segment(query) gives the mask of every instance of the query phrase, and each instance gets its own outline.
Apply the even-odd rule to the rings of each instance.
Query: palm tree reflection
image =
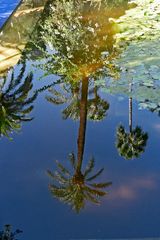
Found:
[[[108,193],[102,189],[111,185],[113,183],[109,182],[97,183],[92,183],[92,180],[96,179],[102,173],[104,169],[100,169],[97,173],[90,176],[94,167],[95,160],[92,158],[89,162],[85,170],[82,170],[82,166],[84,153],[85,139],[86,132],[87,116],[87,107],[88,89],[89,79],[85,76],[82,81],[82,86],[80,104],[80,119],[77,146],[78,150],[77,159],[73,153],[69,155],[69,159],[71,163],[73,170],[73,174],[61,164],[57,162],[58,171],[52,172],[48,170],[48,173],[54,181],[54,183],[49,186],[50,190],[54,197],[58,198],[61,201],[68,204],[78,213],[83,207],[84,209],[86,201],[89,201],[96,204],[100,203],[99,198],[106,195]],[[55,181],[59,183],[55,184]]]
[[[58,90],[53,87],[49,89],[49,93],[46,97],[47,101],[48,101],[56,105],[65,104],[67,104],[67,107],[62,111],[63,119],[67,119],[70,118],[73,120],[79,120],[80,116],[80,101],[81,93],[80,82],[76,83],[65,83],[61,84],[61,86],[60,90]],[[94,86],[89,89],[88,95],[89,97],[87,101],[87,118],[88,120],[99,121],[103,120],[106,116],[109,109],[109,103],[100,96],[98,92],[98,86]]]
[[[61,164],[57,161],[57,165],[60,172],[57,171],[53,173],[49,170],[48,173],[53,180],[58,182],[58,185],[54,184],[49,185],[50,190],[54,197],[58,198],[61,201],[70,205],[71,205],[71,208],[78,212],[83,208],[85,207],[86,200],[87,201],[89,201],[95,204],[100,204],[99,198],[106,195],[106,191],[102,190],[100,190],[111,185],[113,183],[109,182],[97,183],[92,183],[92,180],[96,179],[103,171],[103,168],[98,171],[97,173],[92,176],[88,176],[92,171],[94,167],[94,159],[91,159],[88,164],[84,172],[80,171],[79,171],[77,162],[76,161],[74,154],[73,153],[69,155],[69,157],[70,161],[75,172],[73,174]]]
[[[18,76],[15,76],[14,70],[13,69],[11,75],[10,79],[6,79],[8,78],[6,77],[3,78],[0,86],[0,136],[5,136],[10,138],[10,134],[11,132],[20,130],[21,126],[21,123],[25,121],[30,121],[33,119],[32,118],[28,116],[31,112],[33,109],[33,104],[32,104],[36,98],[38,94],[37,90],[36,92],[34,92],[30,97],[30,92],[33,86],[32,82],[33,78],[33,77],[32,73],[29,74],[25,77],[24,78],[25,72],[25,67],[26,69],[25,62],[22,67]]]
[[[120,155],[121,156],[128,160],[140,157],[140,156],[145,150],[148,138],[148,134],[147,133],[143,131],[141,127],[137,126],[133,129],[132,112],[133,108],[132,106],[133,102],[132,101],[132,97],[130,97],[129,100],[129,132],[125,131],[125,128],[121,125],[118,127],[117,132],[117,139],[116,146]],[[132,90],[132,86],[130,83],[130,93]]]
[[[46,75],[54,74],[58,75],[61,83],[60,90],[58,88],[50,88],[49,95],[46,97],[49,102],[56,104],[67,104],[67,106],[63,111],[63,115],[64,119],[71,118],[75,120],[79,120],[79,128],[77,144],[77,157],[73,154],[70,155],[70,161],[74,170],[73,174],[64,167],[61,163],[57,162],[58,171],[55,172],[47,171],[53,180],[53,184],[50,185],[50,189],[54,197],[68,204],[78,212],[84,207],[87,200],[95,203],[99,203],[99,197],[106,195],[106,192],[102,189],[111,185],[111,182],[97,183],[90,183],[103,172],[103,168],[93,176],[89,176],[94,166],[94,159],[90,160],[85,170],[82,170],[82,166],[84,155],[85,138],[86,132],[87,119],[96,120],[102,120],[106,115],[109,106],[108,102],[102,99],[98,92],[98,88],[95,82],[103,79],[107,76],[111,76],[117,78],[119,71],[113,61],[113,60],[119,53],[114,45],[115,41],[114,35],[118,32],[113,22],[110,21],[110,18],[117,18],[123,15],[127,6],[128,0],[114,1],[97,1],[92,0],[90,1],[63,1],[57,0],[50,4],[49,13],[45,15],[39,29],[40,33],[35,40],[35,47],[42,53],[38,55],[42,61],[36,66],[44,71]]]
[[[118,127],[117,132],[117,143],[116,145],[120,155],[127,159],[127,160],[137,158],[145,151],[146,144],[148,139],[148,134],[145,132],[143,132],[142,128],[138,126],[130,132],[129,133],[125,131],[125,129],[122,125]]]

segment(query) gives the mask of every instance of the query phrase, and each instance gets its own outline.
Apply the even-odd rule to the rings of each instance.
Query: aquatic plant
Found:
[[[114,20],[120,30],[120,32],[115,36],[116,41],[115,44],[117,49],[119,49],[119,57],[113,61],[118,66],[121,71],[119,73],[119,81],[113,81],[115,80],[107,77],[107,75],[104,82],[103,80],[104,90],[106,93],[117,94],[124,96],[128,96],[133,98],[137,100],[139,105],[139,109],[147,109],[151,111],[160,114],[160,106],[159,102],[160,88],[159,80],[160,82],[160,68],[159,64],[160,58],[160,44],[159,46],[160,30],[159,26],[160,18],[160,1],[140,0],[133,1],[137,4],[136,8],[131,9],[118,19]],[[132,78],[132,93],[129,92],[128,87],[128,83]]]

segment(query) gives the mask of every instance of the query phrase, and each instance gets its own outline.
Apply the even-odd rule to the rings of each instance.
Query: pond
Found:
[[[0,36],[0,138],[1,142],[0,171],[1,194],[0,203],[0,230],[6,224],[11,224],[13,229],[7,226],[4,232],[0,232],[0,240],[6,230],[10,232],[20,228],[23,232],[16,230],[18,235],[6,238],[10,240],[16,238],[25,240],[78,239],[104,239],[155,238],[160,236],[160,209],[159,205],[160,193],[159,185],[160,179],[160,160],[159,156],[160,130],[160,49],[159,41],[160,33],[160,1],[136,0],[131,2],[127,0],[91,0],[87,1],[71,0],[47,0],[30,0],[22,2],[3,27]],[[5,12],[11,11],[9,5]],[[4,11],[0,8],[1,17]]]

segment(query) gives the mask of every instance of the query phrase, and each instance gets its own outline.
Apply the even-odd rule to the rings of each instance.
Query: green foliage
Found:
[[[103,99],[98,95],[97,96],[93,98],[88,100],[88,118],[91,120],[95,121],[99,121],[103,120],[106,116],[106,112],[109,110],[109,106],[110,106],[108,102]]]
[[[39,32],[37,33],[38,37],[33,40],[34,46],[41,52],[40,59],[44,59],[46,60],[36,66],[40,68],[47,74],[57,74],[65,81],[76,81],[80,80],[85,76],[98,79],[106,75],[110,75],[117,78],[117,70],[112,62],[112,59],[117,53],[113,46],[115,41],[114,36],[116,32],[116,26],[108,20],[111,17],[118,17],[124,13],[128,1],[103,1],[93,0],[89,1],[57,0],[50,4],[50,10],[46,15],[38,28]],[[117,11],[119,6],[121,11]],[[98,3],[99,7],[96,7]]]
[[[108,187],[112,184],[111,182],[99,183],[92,183],[92,180],[96,179],[103,171],[104,170],[103,168],[93,175],[91,174],[94,169],[94,165],[95,163],[94,159],[91,159],[86,167],[86,168],[83,173],[77,170],[77,162],[74,154],[72,152],[69,156],[69,160],[73,169],[73,173],[57,161],[57,171],[52,172],[48,170],[48,175],[52,178],[53,182],[53,183],[49,185],[49,188],[54,197],[67,204],[71,206],[72,209],[79,213],[81,209],[85,207],[86,202],[88,201],[95,204],[100,204],[100,197],[104,196],[108,193],[102,189]]]
[[[14,132],[12,131],[17,131],[21,129],[21,122],[26,121],[31,121],[32,119],[33,118],[27,116],[32,112],[33,108],[32,102],[36,99],[38,93],[36,92],[29,96],[31,90],[33,85],[32,82],[33,77],[32,73],[29,74],[25,77],[24,77],[25,69],[25,63],[22,67],[20,72],[18,76],[15,76],[14,70],[13,69],[11,75],[10,79],[5,77],[2,81],[0,93],[0,136],[5,136],[9,138],[10,138],[10,133]],[[25,78],[24,81],[23,82],[23,78]]]
[[[46,97],[47,101],[57,105],[62,104],[67,104],[67,107],[62,111],[63,119],[66,119],[71,118],[74,120],[78,120],[80,116],[80,111],[81,89],[81,85],[78,81],[78,83],[64,83],[60,84],[60,89],[56,89],[53,87],[48,89],[50,94]],[[106,113],[109,108],[109,103],[103,99],[98,95],[98,88],[95,86],[90,86],[89,94],[87,104],[87,118],[90,120],[98,121],[103,120],[106,115]]]
[[[117,130],[117,141],[116,146],[119,152],[120,156],[121,156],[128,160],[132,159],[137,158],[145,151],[145,149],[147,142],[148,138],[148,134],[144,132],[143,131],[140,127],[137,126],[136,128],[131,131],[132,132],[127,133],[122,125],[120,125]]]

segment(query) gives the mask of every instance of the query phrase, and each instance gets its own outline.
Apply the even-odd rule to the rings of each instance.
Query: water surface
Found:
[[[159,115],[159,78],[160,74],[158,38],[156,24],[159,15],[157,14],[160,4],[148,2],[143,7],[143,1],[136,1],[138,5],[131,5],[126,1],[69,1],[57,1],[48,1],[29,39],[24,41],[25,47],[18,63],[10,65],[10,70],[5,70],[1,73],[0,116],[1,146],[0,169],[1,194],[0,207],[0,226],[10,223],[13,227],[22,229],[23,233],[18,239],[100,239],[123,238],[147,238],[160,236],[160,214],[159,201],[160,197],[159,184],[160,179],[159,172],[160,168],[159,159],[160,126]],[[135,31],[139,17],[142,11],[146,21],[150,24],[144,35]],[[5,30],[1,39],[3,45],[6,38],[9,43],[11,34]],[[150,34],[150,27],[153,23],[149,15],[152,8],[155,25]],[[26,27],[31,26],[31,22],[25,22]],[[57,159],[66,169],[56,163]],[[135,19],[135,26],[129,24]],[[91,177],[98,172],[97,176]]]

